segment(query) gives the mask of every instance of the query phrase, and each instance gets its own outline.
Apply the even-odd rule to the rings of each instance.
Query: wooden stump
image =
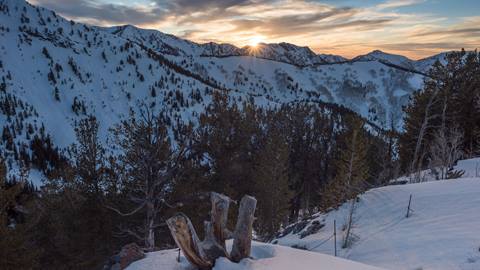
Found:
[[[180,213],[167,220],[168,227],[177,245],[183,252],[189,262],[201,269],[212,269],[216,259],[220,257],[225,257],[235,262],[239,262],[241,259],[249,257],[251,249],[252,229],[256,204],[256,199],[250,196],[244,196],[241,201],[235,230],[233,234],[229,231],[226,227],[228,216],[229,205],[232,200],[228,197],[224,195],[212,192],[210,195],[212,205],[211,214],[211,220],[204,223],[205,229],[205,239],[200,241],[188,217],[184,214]],[[226,251],[225,240],[233,235],[234,242],[231,255]]]
[[[167,224],[174,239],[177,245],[183,252],[183,253],[189,262],[201,269],[209,269],[213,266],[212,262],[205,259],[205,254],[203,250],[203,247],[188,217],[182,213],[178,213],[173,217],[167,220]]]
[[[205,238],[203,242],[202,240],[202,247],[204,251],[205,257],[205,259],[210,260],[208,261],[214,262],[217,258],[222,257],[229,257],[225,247],[224,248],[225,241],[222,243],[218,242],[215,238],[213,227],[211,222],[207,221],[206,220],[204,224],[205,228]]]
[[[255,211],[257,200],[253,197],[246,195],[241,199],[237,222],[234,233],[234,240],[232,249],[231,254],[231,261],[238,262],[244,258],[249,258],[251,250],[252,232]]]
[[[211,213],[211,224],[213,228],[213,233],[214,237],[219,244],[226,250],[225,243],[226,237],[225,233],[228,216],[229,206],[231,199],[223,194],[212,192],[211,195],[211,202],[212,206]]]

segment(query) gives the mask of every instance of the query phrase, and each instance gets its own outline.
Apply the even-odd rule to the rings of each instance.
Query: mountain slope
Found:
[[[337,210],[316,216],[306,224],[305,228],[297,233],[291,233],[277,240],[278,244],[282,245],[303,247],[309,250],[327,254],[333,254],[333,239],[329,239],[333,231],[333,219],[337,224],[339,256],[364,263],[394,270],[399,269],[421,269],[425,270],[458,269],[467,270],[480,269],[480,236],[477,231],[480,226],[480,196],[480,178],[463,178],[459,179],[385,187],[373,189],[360,196],[354,217],[355,222],[353,232],[357,238],[350,249],[341,249],[342,233],[342,227],[346,220],[349,204],[345,204]],[[326,225],[317,233],[305,236],[305,232],[314,221]],[[406,218],[407,207],[410,194],[412,195],[412,211],[410,217]],[[468,174],[472,175],[471,166],[467,166]],[[469,164],[472,162],[465,162],[461,164]]]
[[[402,128],[402,106],[407,103],[411,94],[422,86],[424,75],[388,65],[382,59],[371,59],[367,61],[349,61],[337,56],[315,54],[308,48],[285,43],[275,44],[262,44],[256,48],[240,48],[227,44],[199,44],[153,30],[145,30],[129,26],[104,28],[86,25],[67,20],[49,10],[33,6],[22,0],[0,0],[0,118],[3,137],[2,148],[13,154],[27,148],[32,138],[39,137],[49,145],[65,147],[75,141],[73,127],[76,121],[88,115],[95,115],[100,123],[100,135],[104,141],[110,127],[133,112],[138,112],[141,108],[162,111],[170,118],[172,123],[194,119],[210,103],[212,94],[216,92],[227,93],[231,100],[239,102],[252,99],[260,106],[275,106],[294,103],[330,103],[344,106],[360,114],[372,122],[384,128]],[[11,148],[12,140],[18,149]]]

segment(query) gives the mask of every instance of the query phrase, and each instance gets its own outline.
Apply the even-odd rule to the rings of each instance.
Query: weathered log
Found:
[[[257,200],[253,197],[246,195],[241,199],[239,210],[238,217],[234,233],[234,239],[232,249],[230,256],[232,261],[238,262],[244,258],[249,258],[251,250],[252,233],[252,229],[254,218],[254,216]]]
[[[217,258],[221,257],[225,257],[229,258],[229,256],[227,252],[225,247],[220,244],[222,243],[217,242],[216,238],[215,237],[213,227],[211,222],[207,221],[204,222],[205,230],[205,238],[203,242],[202,240],[202,247],[205,255],[205,259],[214,262]]]
[[[195,230],[188,217],[182,213],[179,213],[167,220],[167,224],[174,239],[177,245],[183,252],[183,253],[189,262],[201,269],[211,269],[213,265],[212,261],[207,259],[204,251],[203,246],[198,237]]]
[[[227,239],[226,232],[227,231],[226,227],[228,216],[229,206],[231,199],[223,194],[212,192],[210,197],[212,206],[211,213],[211,224],[213,228],[213,235],[216,240],[216,242],[220,244],[226,250],[225,241],[226,237]]]

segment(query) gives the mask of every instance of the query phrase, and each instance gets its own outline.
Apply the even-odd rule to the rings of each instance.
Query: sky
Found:
[[[386,52],[404,55],[413,59],[420,59],[443,51],[456,50],[463,48],[470,50],[480,48],[480,0],[474,0],[29,0],[32,4],[49,8],[69,19],[90,24],[105,26],[130,24],[143,28],[154,29],[200,43],[209,42],[230,43],[240,47],[247,45],[253,45],[259,42],[270,43],[286,42],[309,47],[315,52],[341,55],[350,58],[378,49]]]

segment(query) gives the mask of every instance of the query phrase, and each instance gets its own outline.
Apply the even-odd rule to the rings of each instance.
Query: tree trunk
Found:
[[[433,104],[437,94],[439,90],[435,89],[433,94],[431,95],[425,108],[424,116],[423,120],[417,139],[414,151],[413,158],[410,165],[409,172],[410,182],[420,182],[420,172],[422,165],[423,156],[420,152],[424,137],[427,130],[430,124],[429,120],[434,117],[430,115],[430,109]],[[419,160],[419,156],[422,156],[420,159]],[[414,174],[413,179],[411,178]]]
[[[231,257],[232,261],[237,262],[241,260],[250,256],[252,235],[252,228],[257,200],[253,197],[246,195],[241,199],[238,217],[234,234],[234,240],[232,249],[231,253]]]
[[[212,192],[210,195],[212,204],[211,215],[211,221],[205,221],[205,239],[201,243],[188,217],[181,213],[177,214],[173,217],[167,220],[167,224],[174,239],[177,245],[183,252],[188,261],[193,265],[201,269],[212,269],[216,259],[220,257],[225,257],[237,262],[250,255],[252,234],[252,228],[256,203],[256,199],[249,196],[244,196],[241,201],[240,205],[239,214],[234,235],[234,242],[231,255],[226,251],[225,242],[226,238],[231,237],[232,233],[226,228],[229,206],[231,199],[224,195]]]
[[[148,251],[153,251],[155,247],[155,243],[154,224],[155,220],[154,219],[154,208],[153,203],[149,202],[148,202],[146,206],[147,206],[147,217],[146,226],[147,226],[145,234],[146,234],[145,241],[145,245]]]
[[[350,246],[351,228],[352,230],[353,222],[353,217],[355,209],[355,204],[356,198],[353,198],[352,200],[348,218],[346,232],[344,242],[342,246],[342,248],[346,248]]]

